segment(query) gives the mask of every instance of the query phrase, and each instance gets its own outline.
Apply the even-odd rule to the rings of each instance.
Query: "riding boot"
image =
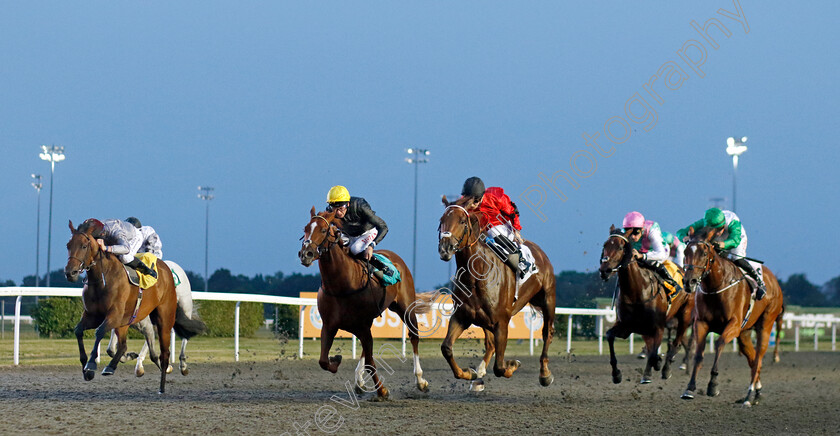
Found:
[[[376,268],[384,275],[391,276],[394,274],[393,270],[389,267],[383,262],[374,255],[370,260],[370,264]],[[373,273],[376,275],[376,272]]]
[[[518,251],[511,254],[506,258],[505,263],[517,274],[520,279],[525,277],[529,268],[530,268],[530,263],[527,262],[521,254],[522,253]],[[522,267],[523,263],[527,265],[527,269]]]
[[[138,258],[134,257],[129,263],[125,264],[133,268],[139,272],[146,275],[150,276],[157,279],[157,273],[146,265]]]
[[[509,253],[499,242],[496,238],[504,238],[502,237],[497,237],[495,238],[491,236],[486,236],[485,241],[489,248],[496,254],[499,259],[506,262],[509,255]]]
[[[733,262],[740,268],[746,272],[746,274],[755,280],[757,284],[757,288],[755,291],[755,296],[756,300],[762,300],[766,294],[766,288],[764,283],[761,277],[757,273],[757,272],[747,260],[743,258],[736,258]]]
[[[682,291],[682,287],[672,278],[669,272],[663,263],[656,262],[653,265],[655,272],[662,277],[665,282],[674,287],[675,291],[674,294]],[[670,295],[669,298],[670,301]]]

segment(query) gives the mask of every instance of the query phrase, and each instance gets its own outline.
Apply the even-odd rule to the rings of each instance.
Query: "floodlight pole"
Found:
[[[37,203],[36,226],[36,257],[35,280],[35,287],[39,287],[39,265],[40,243],[40,194],[42,187],[42,181],[41,183],[42,176],[39,174],[31,174],[31,177],[34,181],[30,184],[37,190]]]
[[[47,269],[46,286],[50,287],[51,282],[50,273],[51,245],[51,238],[53,203],[54,170],[56,162],[59,162],[65,159],[64,151],[64,147],[52,145],[51,146],[41,145],[42,151],[39,156],[42,160],[49,161],[51,165],[50,190],[50,202],[48,224],[48,236],[47,259]]]
[[[733,190],[732,211],[735,212],[736,210],[737,176],[737,168],[740,155],[747,151],[747,146],[743,144],[748,140],[746,136],[741,137],[731,137],[727,138],[727,145],[726,152],[733,158]]]
[[[414,201],[414,215],[413,238],[412,276],[417,277],[416,264],[417,240],[417,220],[418,198],[418,184],[419,164],[428,162],[427,158],[422,158],[419,156],[428,156],[431,152],[427,149],[407,148],[406,152],[414,157],[404,159],[406,162],[415,166]]]
[[[205,275],[204,291],[207,292],[209,284],[208,267],[209,239],[209,208],[210,200],[214,199],[214,195],[210,193],[214,191],[214,187],[202,186],[197,187],[203,193],[198,194],[198,198],[206,201],[205,231]]]

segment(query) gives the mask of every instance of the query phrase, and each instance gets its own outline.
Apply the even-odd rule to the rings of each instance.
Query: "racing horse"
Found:
[[[302,247],[298,254],[302,265],[307,266],[318,260],[322,283],[317,295],[317,305],[323,324],[321,330],[321,349],[319,364],[322,369],[335,373],[342,359],[341,355],[328,356],[338,329],[347,331],[359,338],[364,351],[355,372],[356,382],[356,392],[361,394],[365,389],[363,375],[369,373],[376,388],[378,402],[389,398],[389,392],[380,378],[373,357],[373,340],[371,330],[372,322],[387,308],[396,313],[408,327],[408,333],[413,349],[414,374],[417,388],[423,392],[428,392],[428,381],[424,379],[419,357],[416,315],[428,311],[428,304],[418,304],[412,276],[404,261],[395,253],[385,250],[375,250],[387,257],[401,274],[401,281],[385,287],[371,275],[369,264],[361,262],[350,255],[348,247],[342,244],[341,233],[334,212],[316,212],[314,206],[310,212],[310,220],[304,228]]]
[[[147,353],[155,364],[159,365],[158,355],[154,348],[155,340],[154,327],[149,318],[145,318],[139,322],[130,326],[143,335],[145,340],[139,353],[125,353],[120,360],[121,364],[131,359],[137,359],[135,367],[135,375],[140,378],[146,373],[143,364]],[[193,316],[193,301],[191,293],[191,286],[184,270],[176,263],[170,260],[164,261],[181,281],[176,286],[177,304],[191,320]],[[179,360],[179,369],[182,375],[186,376],[189,372],[185,352],[188,338],[182,338]],[[113,332],[107,350],[108,355],[113,357],[117,347],[117,337]],[[172,373],[173,369],[172,365],[167,363],[167,373]]]
[[[707,390],[707,396],[719,396],[717,380],[719,358],[726,344],[738,337],[739,351],[747,358],[751,371],[751,375],[746,396],[738,402],[750,407],[750,397],[754,393],[754,405],[759,403],[762,388],[760,377],[763,358],[768,346],[774,322],[778,339],[784,308],[782,291],[774,274],[766,267],[762,267],[763,280],[766,286],[766,295],[762,300],[751,302],[751,287],[745,274],[730,260],[719,255],[712,242],[721,230],[705,227],[696,233],[694,228],[689,229],[690,241],[685,248],[685,287],[695,289],[696,313],[694,328],[696,347],[693,371],[686,390],[682,395],[682,399],[693,399],[696,386],[696,376],[702,365],[707,334],[711,331],[720,335],[715,342],[715,357]],[[773,356],[778,360],[779,343],[777,339]],[[756,332],[756,346],[752,344],[751,329]]]
[[[647,361],[641,380],[641,384],[651,383],[651,370],[662,370],[662,379],[668,379],[671,375],[671,364],[674,360],[687,329],[690,324],[694,307],[694,298],[686,292],[677,293],[669,305],[667,298],[668,290],[654,271],[642,267],[633,258],[633,244],[628,237],[631,231],[623,232],[611,225],[609,236],[603,246],[599,271],[602,280],[606,281],[617,271],[619,292],[618,290],[616,309],[617,323],[606,332],[610,350],[610,362],[612,369],[612,381],[617,384],[622,381],[622,373],[618,368],[614,348],[615,337],[625,339],[632,333],[642,334],[647,352]],[[676,320],[677,326],[674,340],[669,342],[664,364],[657,351],[662,341],[665,328],[670,320]]]
[[[113,254],[104,252],[92,235],[93,228],[89,227],[84,231],[76,230],[70,220],[69,225],[72,236],[67,244],[68,260],[64,270],[66,278],[71,282],[77,281],[84,270],[88,273],[82,296],[84,308],[81,318],[75,329],[84,379],[88,381],[94,379],[97,363],[99,345],[106,333],[114,329],[118,339],[117,350],[109,364],[102,370],[102,376],[112,375],[126,349],[126,339],[128,326],[149,316],[156,329],[160,340],[160,362],[168,362],[170,355],[170,332],[173,328],[180,337],[190,338],[206,329],[203,322],[190,319],[177,304],[174,281],[170,268],[162,261],[156,260],[158,279],[156,284],[140,292],[140,288],[131,284],[121,261]],[[95,342],[89,358],[86,353],[83,338],[84,331],[95,328]],[[162,367],[159,394],[165,393],[166,370]]]
[[[539,381],[542,386],[549,386],[554,378],[548,367],[548,350],[553,335],[555,314],[556,284],[553,267],[544,252],[534,242],[526,241],[540,270],[519,286],[517,299],[517,281],[515,275],[482,240],[484,236],[480,224],[481,213],[474,199],[463,197],[451,203],[443,196],[442,201],[446,209],[440,219],[438,252],[442,260],[449,261],[454,254],[458,269],[453,281],[452,297],[454,306],[445,338],[441,346],[442,355],[448,362],[456,379],[475,380],[484,376],[486,359],[482,361],[478,371],[470,368],[466,371],[460,368],[453,358],[452,344],[472,323],[485,330],[485,359],[495,351],[494,376],[510,378],[522,363],[517,360],[505,360],[504,356],[507,343],[509,319],[529,303],[540,310],[543,317],[543,348],[539,359],[540,365]]]

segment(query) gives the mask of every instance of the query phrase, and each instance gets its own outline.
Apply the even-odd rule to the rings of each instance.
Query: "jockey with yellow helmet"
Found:
[[[682,229],[677,232],[677,237],[687,243],[689,239],[688,235],[689,229],[693,227],[696,232],[704,227],[709,227],[722,230],[712,241],[716,249],[731,260],[757,283],[758,287],[755,291],[755,296],[757,300],[763,299],[766,293],[765,285],[761,277],[746,259],[747,235],[738,217],[734,212],[717,208],[710,208],[705,213],[703,218]]]
[[[625,215],[622,225],[625,231],[630,231],[628,238],[633,244],[633,257],[640,264],[649,268],[657,273],[661,278],[678,292],[681,290],[681,286],[673,279],[663,263],[669,256],[669,251],[663,241],[662,232],[658,223],[645,218],[640,212],[634,211]]]
[[[355,256],[359,256],[368,261],[384,275],[393,275],[391,269],[373,256],[373,248],[380,243],[388,232],[388,228],[384,220],[376,215],[366,200],[361,197],[351,197],[346,187],[338,185],[329,190],[327,198],[327,210],[335,213],[335,217],[339,220],[344,240],[349,247],[351,253]]]

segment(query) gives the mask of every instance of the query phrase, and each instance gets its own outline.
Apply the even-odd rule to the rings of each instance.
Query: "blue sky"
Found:
[[[17,281],[34,272],[36,193],[29,185],[29,173],[49,174],[49,165],[37,158],[40,144],[64,145],[68,157],[56,167],[51,269],[65,265],[68,220],[136,216],[159,231],[165,256],[198,273],[204,266],[204,203],[196,197],[198,184],[217,188],[210,208],[210,270],[225,266],[236,274],[316,272],[300,266],[296,255],[310,206],[322,208],[328,187],[344,183],[354,195],[366,197],[391,229],[381,248],[393,249],[411,264],[414,182],[412,167],[403,161],[406,147],[428,147],[431,161],[420,168],[417,282],[421,289],[446,281],[448,266],[436,256],[436,231],[441,194],[457,194],[464,179],[474,175],[505,189],[522,209],[523,235],[543,246],[557,270],[594,270],[609,226],[634,209],[672,231],[701,217],[711,197],[732,197],[732,164],[724,149],[727,136],[748,135],[748,149],[739,166],[737,210],[749,236],[748,254],[763,259],[781,278],[801,271],[818,284],[840,274],[840,255],[830,237],[840,213],[835,136],[839,88],[832,76],[840,67],[836,55],[838,3],[820,0],[794,6],[785,2],[740,1],[749,29],[716,11],[738,11],[730,0],[686,4],[661,1],[632,5],[621,2],[330,2],[317,5],[305,2],[5,2],[0,15],[0,196],[3,249],[0,255],[0,278]],[[557,180],[567,199],[564,203],[540,180],[562,170],[572,173],[569,160],[580,150],[589,150],[597,166],[578,159],[578,189]],[[659,104],[644,86],[670,60],[688,75],[676,91],[654,84],[663,102]],[[655,125],[630,121],[623,107],[637,92],[656,114]],[[688,40],[700,40],[706,51],[702,78],[677,54]],[[613,144],[603,135],[606,120],[621,115],[633,130],[625,143]],[[720,46],[715,50],[690,26],[693,19],[701,25],[716,17],[732,34],[708,31]],[[544,222],[519,196],[536,185],[545,191]],[[46,267],[48,181],[42,194],[41,273]],[[597,133],[604,149],[616,148],[608,158],[587,147],[581,135]],[[637,102],[631,109],[640,118],[644,108]],[[699,60],[700,50],[688,48],[688,55]]]

